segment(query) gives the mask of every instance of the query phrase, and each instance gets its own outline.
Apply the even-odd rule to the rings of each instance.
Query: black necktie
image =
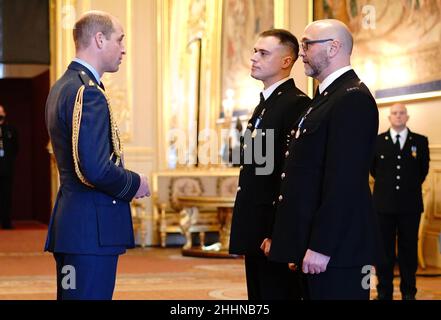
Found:
[[[262,111],[264,107],[264,105],[265,99],[262,92],[260,94],[260,99],[259,103],[256,107],[253,113],[253,115],[252,117],[259,115]]]
[[[397,152],[401,152],[400,141],[399,142],[400,136],[398,133],[396,136],[395,147]]]

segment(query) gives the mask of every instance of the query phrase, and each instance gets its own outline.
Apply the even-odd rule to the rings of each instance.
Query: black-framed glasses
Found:
[[[305,40],[301,42],[301,45],[303,52],[306,52],[311,44],[322,43],[330,41],[334,41],[334,39],[330,38],[326,39],[312,40]]]

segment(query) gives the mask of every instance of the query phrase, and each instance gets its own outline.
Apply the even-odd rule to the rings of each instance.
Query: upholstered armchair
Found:
[[[215,210],[199,212],[198,208],[183,208],[179,202],[178,198],[182,196],[202,196],[204,193],[204,189],[199,177],[173,177],[160,186],[163,188],[168,188],[168,195],[167,199],[160,199],[158,191],[153,194],[154,202],[157,213],[157,226],[160,237],[160,243],[162,247],[166,247],[167,234],[178,233],[184,234],[186,241],[185,247],[192,246],[191,234],[196,232],[199,233],[201,247],[205,242],[205,232],[215,232],[219,231],[219,226]]]

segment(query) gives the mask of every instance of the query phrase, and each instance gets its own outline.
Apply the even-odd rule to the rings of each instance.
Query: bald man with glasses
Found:
[[[306,75],[318,80],[319,84],[315,97],[309,107],[296,124],[281,178],[280,193],[276,200],[277,206],[269,256],[274,261],[289,263],[291,270],[301,269],[306,278],[307,286],[303,298],[316,300],[333,299],[369,299],[369,276],[379,244],[378,230],[369,187],[369,168],[373,158],[378,127],[378,110],[374,99],[368,89],[360,80],[350,65],[353,42],[352,36],[346,25],[337,20],[320,20],[307,25],[302,37],[300,57],[303,61]]]

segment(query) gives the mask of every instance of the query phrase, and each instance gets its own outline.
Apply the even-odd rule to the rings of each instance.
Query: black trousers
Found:
[[[379,296],[385,299],[392,299],[393,295],[393,286],[394,268],[396,260],[398,260],[401,281],[400,282],[400,290],[403,296],[415,296],[417,291],[416,286],[416,273],[418,265],[418,233],[421,215],[420,213],[412,214],[378,214],[381,234],[386,258],[384,264],[376,266],[378,279],[377,289]],[[396,253],[396,243],[398,248]]]
[[[362,266],[358,267],[350,268],[330,268],[329,266],[325,272],[318,274],[310,274],[306,275],[307,279],[307,290],[310,300],[369,300],[370,296],[370,280],[368,281],[366,277],[370,278],[370,272],[364,271]]]
[[[304,287],[301,273],[297,271],[295,272],[290,270],[287,263],[279,263],[268,260],[266,256],[263,253],[259,256],[245,255],[245,263],[248,298],[250,300],[300,300],[303,295],[303,287]]]
[[[6,229],[11,228],[11,218],[12,196],[12,184],[13,180],[12,176],[0,176],[0,220],[2,227]]]

